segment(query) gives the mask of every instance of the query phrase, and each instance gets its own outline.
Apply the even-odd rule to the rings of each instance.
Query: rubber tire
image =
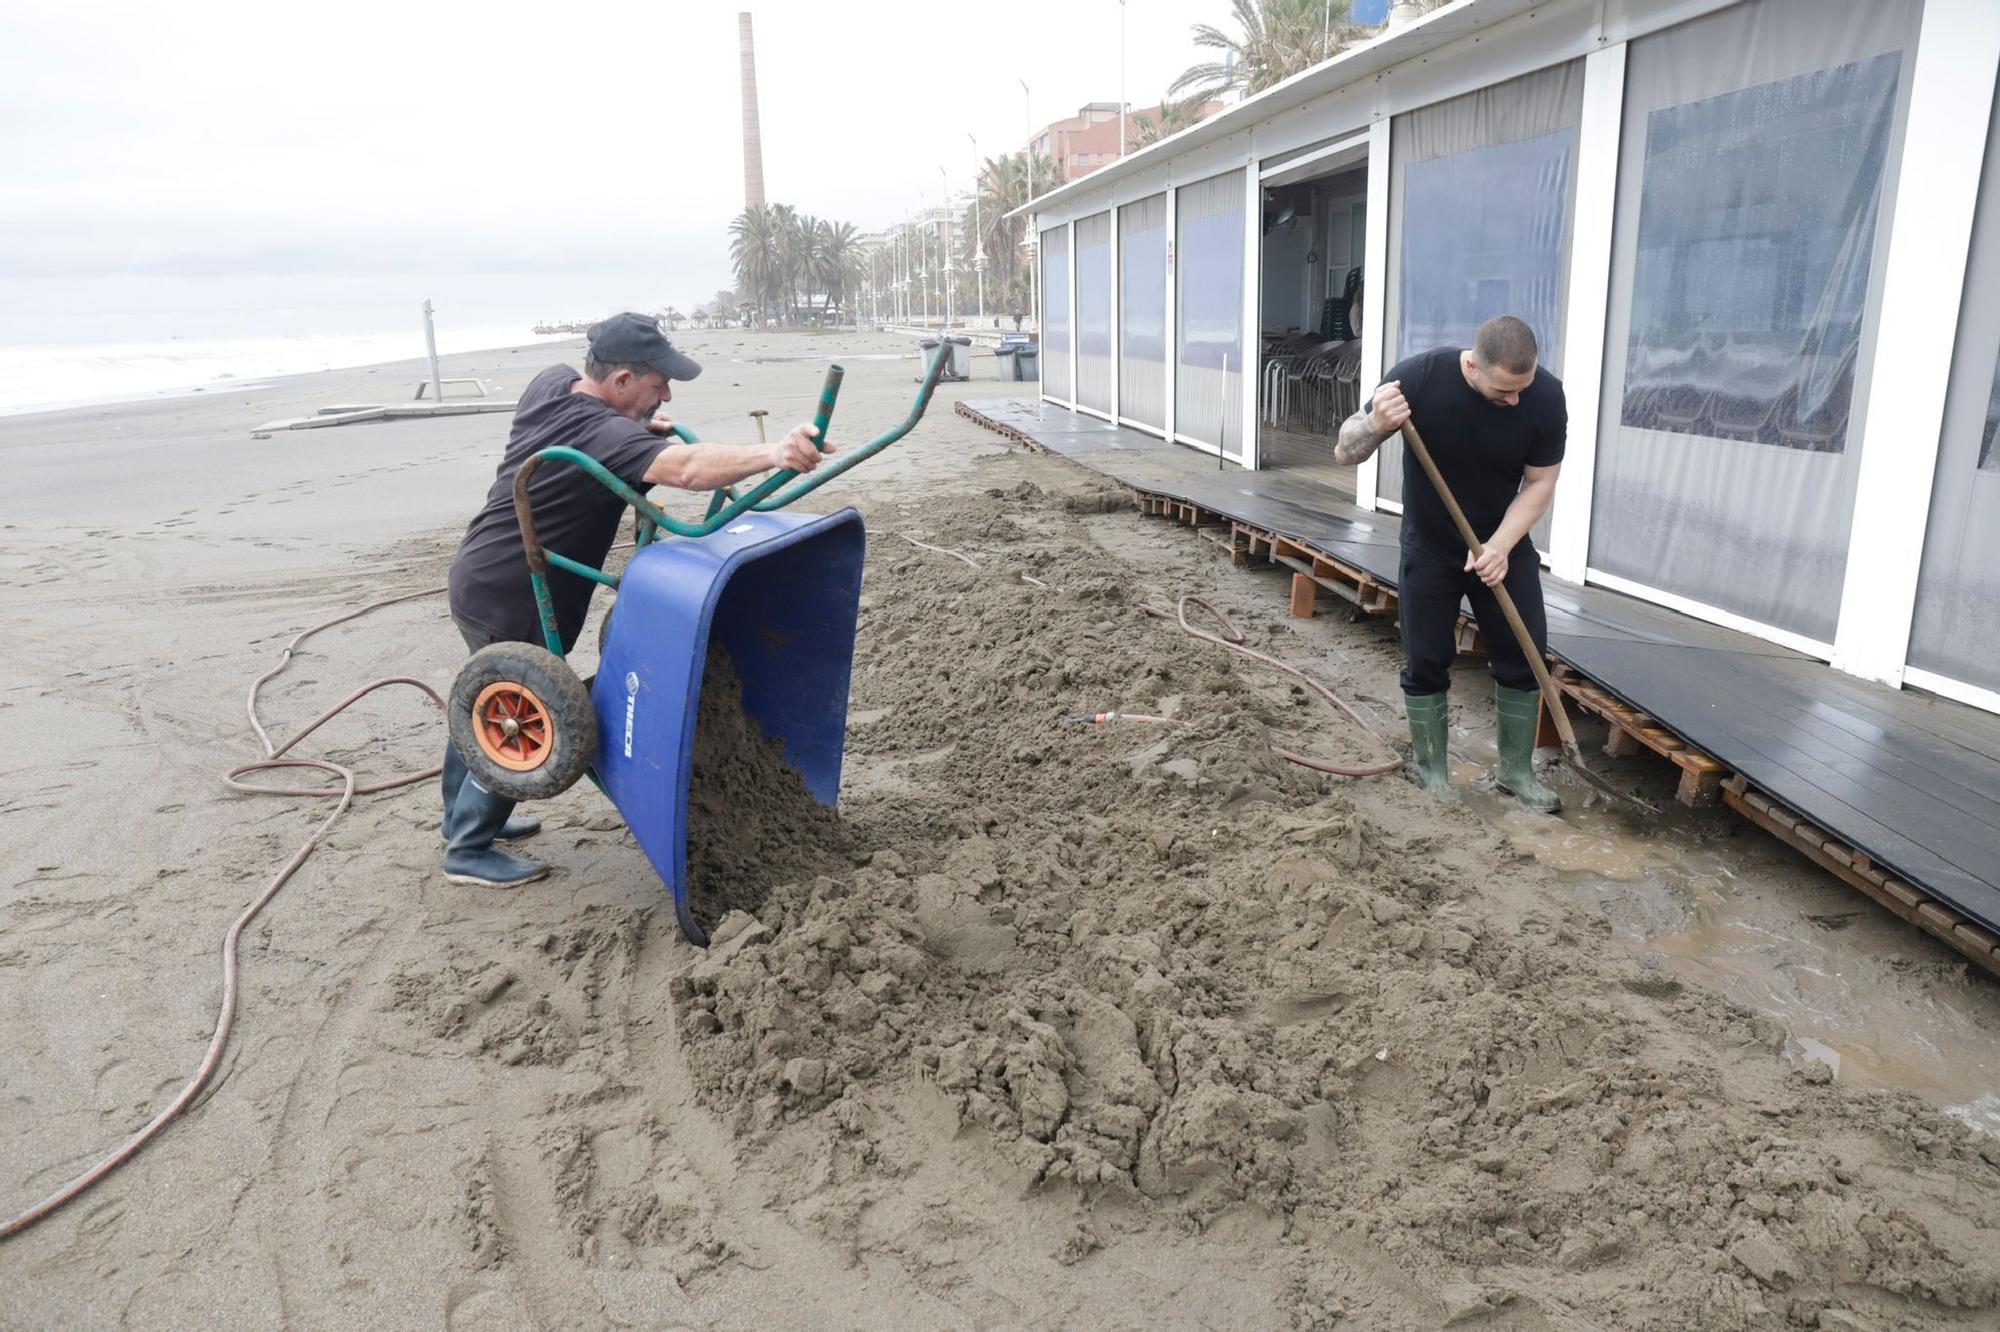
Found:
[[[596,757],[599,738],[597,720],[589,690],[563,659],[541,647],[517,641],[491,644],[472,655],[455,680],[448,700],[448,731],[452,743],[482,788],[514,800],[548,799],[567,790],[585,775]],[[555,734],[547,760],[531,771],[516,771],[492,762],[480,747],[474,730],[473,705],[486,686],[502,682],[520,683],[535,693],[549,711]]]

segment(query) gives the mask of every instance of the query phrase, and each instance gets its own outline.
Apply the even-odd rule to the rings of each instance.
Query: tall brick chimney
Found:
[[[748,12],[739,12],[739,45],[741,80],[743,152],[746,209],[762,208],[766,202],[762,160],[752,23],[752,15]]]

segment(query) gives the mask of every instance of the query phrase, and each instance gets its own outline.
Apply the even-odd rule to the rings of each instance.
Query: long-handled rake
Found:
[[[1491,588],[1536,678],[1547,710],[1558,731],[1564,763],[1597,791],[1656,814],[1659,810],[1627,792],[1622,791],[1584,765],[1576,737],[1565,710],[1560,691],[1549,672],[1542,653],[1533,640],[1505,586],[1495,583]],[[1402,423],[1401,435],[1442,499],[1475,560],[1483,556],[1484,548],[1430,455],[1412,420]]]

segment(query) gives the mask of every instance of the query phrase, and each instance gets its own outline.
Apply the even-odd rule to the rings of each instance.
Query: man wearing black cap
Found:
[[[507,446],[485,503],[468,528],[449,571],[451,615],[471,652],[501,640],[542,644],[541,628],[512,497],[515,475],[522,461],[544,448],[560,445],[581,450],[641,493],[653,485],[708,491],[773,468],[811,472],[821,460],[812,425],[800,424],[773,445],[681,444],[667,438],[671,422],[659,411],[671,398],[671,382],[693,380],[702,367],[672,346],[654,318],[625,312],[591,327],[584,373],[559,364],[539,374],[519,398]],[[514,802],[483,789],[448,742],[442,775],[444,866],[447,879],[504,888],[540,878],[548,867],[495,848],[494,841],[527,837],[540,829],[539,818],[511,818]],[[626,505],[578,467],[543,466],[534,471],[528,487],[540,544],[583,563],[602,568]],[[547,583],[565,653],[581,631],[595,583],[551,567]]]

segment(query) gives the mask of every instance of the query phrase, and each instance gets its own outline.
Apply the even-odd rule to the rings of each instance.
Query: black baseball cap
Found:
[[[610,317],[590,327],[587,332],[590,359],[600,363],[643,364],[676,381],[692,380],[701,373],[701,365],[673,347],[656,318],[633,312],[624,312]]]

